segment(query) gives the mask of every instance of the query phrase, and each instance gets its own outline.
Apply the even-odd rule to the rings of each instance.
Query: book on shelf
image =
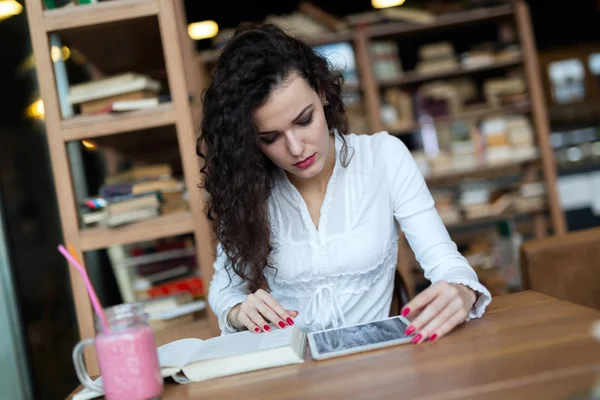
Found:
[[[152,108],[158,106],[162,100],[156,96],[152,96],[152,97],[140,99],[132,100],[123,100],[115,101],[109,106],[108,111],[115,112],[121,112],[139,110]]]
[[[448,42],[438,42],[423,45],[419,50],[419,59],[415,70],[420,73],[427,74],[432,74],[449,71],[456,69],[459,65],[454,50],[452,43]]]
[[[170,177],[167,178],[118,183],[104,186],[100,189],[100,196],[105,197],[109,197],[121,195],[136,195],[153,192],[181,192],[184,187],[183,181]]]
[[[204,296],[205,292],[204,288],[204,284],[201,278],[197,276],[191,276],[189,277],[152,286],[146,290],[146,295],[151,298],[156,297],[160,297],[186,291],[191,293],[195,297],[199,297]]]
[[[143,100],[157,97],[161,89],[161,83],[148,77],[149,76],[133,73],[124,73],[70,86],[68,96],[68,100],[71,105],[79,105],[82,114],[91,114],[102,112],[114,102],[123,101]]]
[[[414,8],[405,7],[393,7],[353,14],[345,17],[345,21],[352,26],[375,24],[385,22],[402,22],[416,24],[428,24],[435,21],[435,15],[425,10]]]
[[[379,81],[396,79],[402,76],[403,71],[396,42],[392,41],[385,41],[380,40],[371,42],[369,47],[375,79]]]
[[[270,332],[258,334],[247,331],[215,337],[205,340],[194,338],[188,338],[177,340],[157,348],[161,374],[164,378],[171,378],[176,382],[181,384],[204,381],[224,376],[294,364],[304,363],[307,344],[306,335],[295,325],[284,329],[273,327]],[[89,399],[102,396],[103,393],[85,389],[76,395],[78,399]]]
[[[110,227],[140,221],[162,215],[186,211],[190,208],[186,194],[185,185],[183,181],[172,176],[172,168],[168,163],[134,167],[128,170],[110,175],[105,179],[105,183],[100,189],[98,195],[87,199],[81,206],[82,222],[86,225],[103,224]]]
[[[154,179],[169,178],[172,176],[172,169],[170,165],[165,163],[157,164],[141,166],[137,166],[125,171],[113,174],[106,177],[105,182],[107,185],[113,184],[130,182],[135,181],[150,180]]]
[[[159,104],[159,99],[155,91],[144,90],[140,90],[123,94],[111,96],[95,100],[84,102],[79,105],[81,114],[83,115],[104,114],[119,111],[127,111],[145,108],[153,107]]]
[[[148,321],[152,328],[156,330],[171,326],[172,323],[190,322],[194,321],[198,313],[206,309],[206,303],[204,300],[196,299],[188,292],[180,292],[172,295],[156,298],[147,299],[140,302],[144,306],[144,310],[148,315]]]
[[[142,301],[189,293],[190,299],[197,299],[204,296],[202,280],[197,275],[196,249],[187,236],[165,239],[159,239],[132,244],[109,246],[107,250],[109,259],[118,285],[122,300],[126,302]],[[180,304],[181,299],[177,299]]]

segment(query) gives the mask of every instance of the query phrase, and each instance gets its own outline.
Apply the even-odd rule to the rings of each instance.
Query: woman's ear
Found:
[[[324,91],[321,91],[320,94],[320,98],[323,105],[328,105],[328,103],[329,103],[327,99]]]

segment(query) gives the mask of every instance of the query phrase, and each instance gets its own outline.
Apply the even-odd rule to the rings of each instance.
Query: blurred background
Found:
[[[345,96],[352,132],[366,134],[386,129],[408,145],[428,180],[440,212],[457,244],[495,295],[520,290],[518,248],[524,240],[556,231],[552,206],[564,213],[567,231],[583,230],[600,225],[600,0],[531,0],[529,20],[536,46],[530,54],[507,1],[455,0],[262,1],[229,3],[185,0],[185,29],[194,45],[194,68],[204,84],[210,80],[210,70],[235,27],[242,21],[270,21],[288,29],[328,56],[335,67],[345,70]],[[0,399],[64,399],[77,385],[70,354],[79,337],[68,267],[55,248],[63,238],[51,158],[26,9],[23,0],[0,0],[0,265]],[[187,212],[187,194],[176,136],[167,127],[157,126],[126,136],[71,140],[67,149],[81,226],[93,228],[99,224],[109,228]],[[118,24],[105,36],[91,29],[82,35],[68,31],[50,37],[51,51],[59,91],[69,92],[70,105],[62,107],[62,118],[72,118],[71,130],[105,114],[157,107],[170,99],[157,23],[140,19],[140,24]],[[202,297],[194,285],[198,283],[193,234],[176,231],[168,238],[137,241],[86,251],[86,265],[104,306],[174,294],[173,281],[184,284],[185,302]],[[122,204],[123,210],[107,212],[104,200],[123,194],[117,185],[126,179],[124,170],[160,178],[161,185],[147,192],[160,192],[160,206],[153,196],[144,197],[144,204]],[[89,82],[123,73],[136,73],[116,83],[104,81],[103,86],[133,84],[108,101]],[[537,148],[539,138],[532,111],[536,106],[549,123],[546,136],[553,150],[550,159]],[[58,12],[74,7],[93,7],[96,1],[32,0],[43,2],[45,9]],[[405,278],[415,293],[427,286],[414,259],[404,263],[411,277]],[[542,86],[540,96],[531,98],[532,77],[523,73],[522,62],[529,66],[532,55],[540,62],[535,72]],[[355,33],[364,28],[372,39],[360,49]],[[557,179],[540,166],[542,159],[551,160]],[[558,194],[558,204],[547,195],[549,182]],[[132,51],[130,42],[141,37],[143,42]],[[127,0],[106,0],[99,3],[114,3]]]

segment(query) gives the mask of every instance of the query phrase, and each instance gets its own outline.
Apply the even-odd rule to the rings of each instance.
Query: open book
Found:
[[[285,329],[274,328],[268,333],[256,334],[248,331],[216,337],[205,340],[194,338],[181,339],[164,345],[158,348],[158,353],[162,377],[171,377],[178,383],[194,382],[256,370],[304,362],[307,341],[306,336],[296,325]],[[74,396],[73,400],[82,400],[100,397],[103,393],[91,391],[86,388]]]
[[[211,338],[205,341],[198,339],[184,339],[169,343],[158,348],[159,359],[163,376],[170,376],[179,383],[185,383],[191,381],[198,381],[255,370],[303,362],[306,348],[306,335],[295,326],[284,329],[274,329],[268,333],[257,334],[247,331],[239,333]]]

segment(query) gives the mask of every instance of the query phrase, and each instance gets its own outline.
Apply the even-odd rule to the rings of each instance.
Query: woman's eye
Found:
[[[311,124],[313,120],[313,114],[311,113],[307,118],[301,121],[298,121],[298,124],[301,126],[307,126]]]
[[[261,141],[268,144],[275,142],[279,135],[270,135],[268,136],[263,136],[261,137]]]

